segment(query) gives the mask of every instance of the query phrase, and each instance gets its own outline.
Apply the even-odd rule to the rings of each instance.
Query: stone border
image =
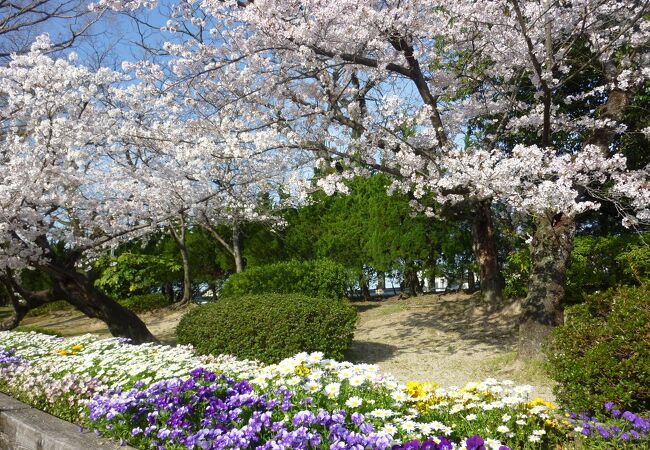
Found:
[[[136,450],[128,446],[119,446],[114,442],[107,439],[97,437],[93,432],[80,432],[79,426],[52,416],[4,394],[0,393],[0,450],[113,450],[117,449],[126,450]]]

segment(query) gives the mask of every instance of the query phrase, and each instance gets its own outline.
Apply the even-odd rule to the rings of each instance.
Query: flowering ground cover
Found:
[[[540,399],[528,399],[530,387],[492,379],[458,388],[442,388],[432,383],[410,382],[403,386],[389,376],[380,373],[376,366],[327,360],[320,353],[300,354],[271,366],[224,356],[198,356],[187,346],[132,345],[121,339],[99,339],[90,335],[64,339],[35,333],[0,332],[0,390],[48,412],[140,448],[173,449],[293,449],[441,449],[494,450],[568,447],[593,448],[637,448],[648,443],[648,420],[629,411],[621,412],[611,402],[604,410],[612,420],[560,411],[553,405]]]

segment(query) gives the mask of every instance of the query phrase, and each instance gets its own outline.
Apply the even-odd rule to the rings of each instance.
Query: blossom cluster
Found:
[[[554,405],[541,399],[529,399],[531,387],[492,379],[459,387],[442,388],[433,383],[408,382],[405,386],[372,365],[329,360],[319,353],[301,353],[273,365],[263,365],[254,361],[242,361],[230,356],[198,356],[187,346],[170,347],[156,344],[132,345],[123,339],[99,339],[91,335],[63,338],[32,333],[2,332],[0,336],[0,390],[52,413],[139,448],[182,449],[235,448],[284,449],[298,448],[349,449],[409,449],[482,450],[531,449],[555,445],[569,439],[602,442],[604,437],[602,430],[624,442],[647,442],[648,421],[629,412],[613,413],[625,423],[600,429],[595,419],[560,414]]]

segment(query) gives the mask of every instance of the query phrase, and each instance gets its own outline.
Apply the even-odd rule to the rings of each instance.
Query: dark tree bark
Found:
[[[563,310],[562,306],[567,270],[571,254],[576,225],[574,217],[562,212],[552,211],[537,221],[534,238],[531,244],[531,273],[528,286],[528,294],[524,302],[519,329],[519,356],[529,356],[538,352],[543,341],[554,327],[563,322]],[[593,129],[583,145],[596,145],[606,156],[609,152],[609,147],[617,136],[616,123],[623,121],[625,113],[633,94],[632,89],[628,90],[613,89],[608,95],[607,101],[601,108],[601,118],[604,124]],[[606,67],[605,72],[611,78],[610,70],[615,76],[616,71]]]
[[[370,291],[368,283],[366,278],[364,275],[360,275],[358,280],[361,292],[362,298],[365,300],[370,300],[371,296],[370,295]]]
[[[480,287],[483,300],[491,305],[497,306],[501,304],[503,299],[502,293],[504,281],[499,269],[495,240],[495,231],[492,218],[491,203],[488,199],[483,201],[478,202],[474,219],[474,236],[476,257],[479,266],[480,278]]]
[[[10,302],[13,307],[14,311],[11,317],[0,323],[0,330],[10,330],[16,328],[30,310],[47,303],[54,301],[53,292],[49,290],[34,292],[30,292],[22,289],[15,279],[11,271],[7,270],[6,274],[0,277],[1,281],[5,288],[9,297]],[[15,292],[18,292],[21,297],[20,300]]]
[[[468,272],[468,290],[469,292],[473,292],[476,290],[475,285],[476,284],[475,279],[475,275],[473,271],[473,270],[470,269]]]
[[[165,295],[168,300],[169,304],[173,304],[175,300],[173,287],[172,283],[166,283],[163,288]]]
[[[379,271],[377,271],[377,289],[385,290],[386,288],[386,283],[385,272]]]
[[[565,217],[561,212],[552,216],[543,217],[538,220],[531,247],[531,270],[528,287],[528,294],[524,302],[519,328],[519,350],[520,356],[531,356],[538,353],[543,342],[553,328],[563,322],[562,300],[564,296],[566,273],[570,259],[575,232],[575,222],[574,217]]]
[[[64,267],[58,266],[54,263],[49,263],[41,267],[52,279],[54,298],[64,299],[89,317],[99,319],[106,323],[112,336],[129,338],[135,344],[157,341],[140,318],[135,314],[98,290],[86,275]]]
[[[409,268],[404,274],[404,278],[402,286],[401,285],[402,294],[416,296],[420,293],[422,293],[420,281],[417,272],[414,268]]]
[[[34,241],[43,250],[43,254],[47,261],[35,267],[50,277],[52,287],[48,291],[31,292],[21,287],[11,271],[6,271],[1,281],[10,288],[15,310],[15,316],[8,325],[16,326],[29,310],[46,303],[58,300],[64,300],[71,304],[89,317],[96,318],[105,322],[113,336],[127,338],[136,344],[147,342],[158,342],[138,316],[98,290],[88,276],[75,270],[75,263],[81,253],[72,253],[62,258],[53,252],[49,242],[45,236],[41,236]],[[18,300],[14,293],[22,296],[22,301]]]

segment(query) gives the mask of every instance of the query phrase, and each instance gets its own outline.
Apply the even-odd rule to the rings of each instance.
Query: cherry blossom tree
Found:
[[[220,198],[224,207],[237,203],[232,193],[255,192],[256,180],[267,180],[282,166],[272,153],[257,156],[241,146],[227,143],[210,122],[187,112],[172,90],[166,92],[143,76],[139,82],[125,74],[106,69],[95,71],[74,63],[74,53],[66,60],[47,56],[52,46],[47,36],[40,36],[26,55],[14,55],[9,65],[0,69],[0,93],[6,100],[0,111],[3,134],[2,158],[3,168],[0,180],[0,266],[3,281],[11,291],[16,314],[5,326],[15,326],[30,309],[50,301],[64,299],[89,316],[105,321],[113,334],[141,342],[155,339],[140,319],[95,288],[92,281],[83,270],[93,259],[111,247],[173,225],[179,217],[190,221],[210,200],[214,206]],[[42,292],[28,292],[19,284],[17,274],[25,268],[37,268],[50,276],[52,288]]]
[[[622,120],[630,99],[648,80],[648,2],[632,0],[531,1],[519,0],[442,2],[438,0],[404,2],[343,0],[335,2],[279,0],[231,1],[205,0],[179,3],[163,29],[168,40],[163,49],[178,82],[192,88],[189,97],[201,108],[208,104],[230,133],[248,134],[250,145],[312,155],[317,165],[330,164],[335,171],[318,181],[325,192],[345,191],[344,179],[380,169],[394,177],[393,189],[409,192],[416,201],[430,191],[444,204],[469,204],[475,209],[477,258],[481,269],[481,284],[487,298],[499,299],[500,284],[490,204],[497,201],[534,220],[536,230],[531,242],[532,273],[520,329],[526,341],[536,348],[551,327],[560,322],[564,280],[578,213],[599,207],[596,198],[616,202],[626,223],[648,222],[648,169],[629,171],[624,158],[615,153],[617,139],[626,131]],[[107,0],[98,5],[124,9],[155,6],[156,2]]]

